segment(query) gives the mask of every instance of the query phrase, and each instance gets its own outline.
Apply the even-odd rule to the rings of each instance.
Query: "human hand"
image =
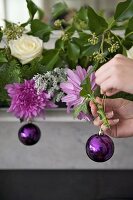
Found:
[[[116,99],[108,99],[104,100],[105,102],[105,108],[106,116],[110,125],[111,128],[110,129],[104,126],[103,123],[98,116],[97,112],[97,108],[95,104],[91,101],[90,103],[91,111],[94,117],[95,117],[94,124],[94,125],[99,126],[100,126],[103,131],[109,135],[113,137],[128,137],[133,136],[133,102],[131,101],[120,98]],[[97,103],[103,104],[102,103],[103,100],[98,97],[96,99]]]
[[[95,74],[96,78],[95,80],[98,85],[99,85],[103,94],[104,92],[107,96],[111,96],[119,92],[120,91],[122,91],[133,94],[133,59],[130,59],[120,54],[117,54],[115,57],[101,67],[101,68],[97,70]]]

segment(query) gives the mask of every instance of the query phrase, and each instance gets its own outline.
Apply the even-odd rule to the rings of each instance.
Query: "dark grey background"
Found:
[[[116,170],[21,170],[15,171],[17,170],[4,171],[0,170],[0,199],[3,200],[133,200],[133,171],[121,170],[120,171]]]

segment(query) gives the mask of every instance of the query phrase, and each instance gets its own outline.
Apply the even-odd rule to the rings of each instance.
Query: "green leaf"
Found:
[[[124,41],[123,39],[123,44],[126,49],[130,49],[133,45],[133,39],[132,39],[128,37],[126,37]],[[132,37],[133,37],[133,33],[132,35],[129,36]]]
[[[80,93],[80,95],[84,97],[89,97],[87,96],[92,94],[90,79],[88,75],[81,85],[82,89]]]
[[[79,19],[86,22],[87,24],[88,20],[88,13],[86,8],[84,7],[80,8],[80,9],[77,14],[78,19]]]
[[[45,42],[48,41],[50,34],[52,30],[51,26],[40,21],[41,20],[36,19],[32,21],[31,24],[31,33],[35,36],[39,37],[41,39]]]
[[[75,30],[76,29],[72,26],[74,25],[69,25],[71,26],[66,27],[65,32],[67,34],[70,36],[72,36],[74,34]]]
[[[56,41],[55,46],[55,48],[64,50],[64,40],[63,42],[62,38],[60,38]]]
[[[75,62],[76,64],[77,62],[80,54],[80,50],[79,46],[74,43],[70,42],[68,42],[68,47],[67,52],[69,59]]]
[[[89,29],[93,32],[97,33],[95,34],[99,34],[101,33],[108,28],[108,24],[103,17],[100,16],[96,14],[96,13],[89,5],[88,7],[88,17],[89,21],[88,26],[89,24]]]
[[[94,91],[94,97],[100,97],[101,92],[100,91],[100,87],[98,85],[97,87]]]
[[[82,112],[86,114],[88,113],[88,108],[86,100],[85,102],[84,102],[78,106],[74,108],[74,110],[73,114],[74,118],[77,118],[81,111]]]
[[[2,52],[0,52],[0,63],[4,63],[8,62],[6,55]]]
[[[88,57],[81,57],[83,58],[79,58],[78,64],[84,68],[86,68],[87,69],[89,65],[90,67],[91,63]]]
[[[52,12],[52,16],[55,20],[57,18],[68,11],[68,7],[66,3],[64,1],[63,3],[59,2],[60,3],[56,3],[53,7]]]
[[[132,17],[133,15],[133,0],[126,0],[128,1],[120,2],[117,7],[115,12],[114,19],[119,22],[126,20]]]
[[[93,36],[92,35],[84,32],[79,32],[78,35],[79,33],[80,40],[81,40],[86,43],[88,41],[89,37]]]
[[[100,44],[102,43],[97,43],[99,44],[89,46],[89,45],[82,48],[82,52],[80,56],[82,57],[85,56],[92,56],[94,52],[98,52],[100,47]]]
[[[31,22],[34,18],[35,14],[38,13],[38,17],[41,21],[43,19],[44,15],[43,9],[42,11],[32,0],[26,0],[27,4],[27,6],[29,13],[30,16],[29,19],[24,23],[20,25],[24,27],[26,26],[31,23]]]
[[[38,9],[38,8],[34,3],[34,2],[30,0],[26,0],[27,4],[27,9],[28,7],[30,17],[33,19],[35,14],[36,14],[36,13]]]
[[[33,19],[36,13],[38,12],[39,14],[39,19],[42,19],[44,15],[43,11],[32,1],[30,0],[26,0],[27,4],[27,7],[29,11],[30,19]]]
[[[125,36],[129,38],[127,39],[129,39],[133,40],[133,16],[129,21],[126,29]]]
[[[53,49],[49,50],[48,49],[45,53],[44,51],[44,55],[42,60],[42,64],[45,66],[46,70],[47,71],[51,71],[53,69],[60,58],[59,55],[59,50]]]
[[[133,45],[133,17],[129,20],[125,33],[125,38],[123,42],[123,44],[126,48],[127,49],[131,48]]]

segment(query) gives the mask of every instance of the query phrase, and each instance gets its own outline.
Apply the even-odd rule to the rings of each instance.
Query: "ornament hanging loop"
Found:
[[[101,127],[98,133],[99,136],[104,134],[104,132]]]

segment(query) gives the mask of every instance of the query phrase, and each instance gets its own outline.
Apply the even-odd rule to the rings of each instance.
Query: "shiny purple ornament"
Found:
[[[108,135],[103,134],[99,135],[101,134],[94,134],[96,135],[92,135],[88,140],[86,144],[86,152],[87,154],[90,159],[96,162],[104,162],[108,160],[113,156],[114,152],[114,144],[112,140]]]
[[[34,124],[30,123],[24,125],[19,129],[18,136],[20,141],[25,145],[32,145],[36,144],[39,140],[41,135],[41,131],[40,131],[39,127]]]

